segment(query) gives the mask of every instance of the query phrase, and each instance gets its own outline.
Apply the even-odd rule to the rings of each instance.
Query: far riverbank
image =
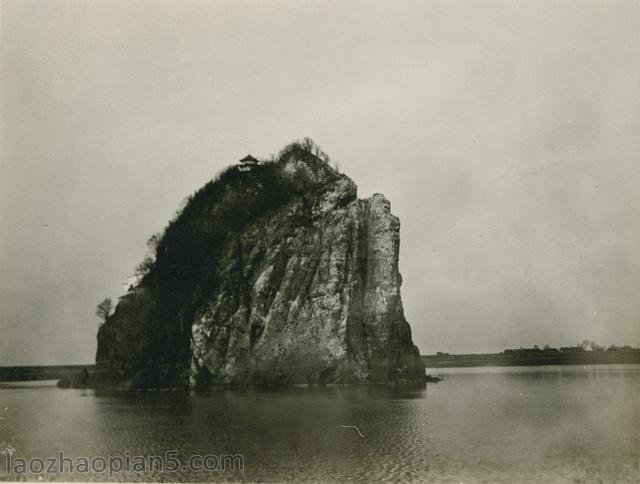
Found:
[[[0,382],[36,381],[41,380],[59,380],[63,378],[71,378],[86,369],[90,374],[95,371],[95,364],[88,364],[86,365],[51,365],[29,366],[12,366],[0,367]]]
[[[640,364],[640,350],[636,349],[625,351],[582,351],[568,352],[522,349],[524,350],[507,350],[501,353],[487,354],[453,354],[441,353],[434,355],[421,355],[426,368],[463,367],[490,366],[529,366],[552,365],[577,365],[600,364]]]

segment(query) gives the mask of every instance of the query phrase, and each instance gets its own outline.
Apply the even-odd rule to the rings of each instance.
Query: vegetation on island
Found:
[[[216,278],[216,264],[227,241],[254,220],[296,199],[300,199],[309,219],[317,183],[307,172],[288,172],[283,169],[285,162],[293,157],[315,166],[321,164],[331,180],[340,176],[337,170],[331,166],[329,157],[308,137],[288,145],[276,155],[243,172],[236,164],[227,168],[189,197],[161,234],[152,235],[148,243],[150,254],[134,269],[139,281],[121,298],[113,314],[107,317],[98,334],[99,345],[96,360],[100,367],[117,362],[111,370],[117,380],[133,380],[135,386],[145,388],[183,385],[189,362],[189,347],[191,323],[208,296],[214,292],[219,282]],[[125,326],[129,336],[119,349],[108,343],[114,341],[115,325]]]
[[[98,304],[96,310],[96,314],[101,321],[103,322],[107,320],[111,314],[113,309],[113,304],[111,298],[106,298]]]

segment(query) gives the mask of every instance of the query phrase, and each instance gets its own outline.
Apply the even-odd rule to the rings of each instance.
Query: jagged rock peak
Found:
[[[399,241],[399,219],[390,213],[391,204],[381,193],[359,201],[355,183],[308,150],[298,148],[284,152],[273,162],[263,163],[242,174],[232,167],[194,195],[180,215],[169,224],[159,244],[156,262],[135,289],[121,300],[115,312],[99,330],[97,363],[116,383],[143,386],[170,386],[190,381],[192,385],[273,386],[290,383],[396,383],[424,382],[424,369],[403,312],[400,290],[401,278],[398,269]]]

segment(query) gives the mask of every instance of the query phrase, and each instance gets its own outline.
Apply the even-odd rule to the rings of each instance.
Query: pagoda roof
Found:
[[[259,160],[258,160],[251,155],[249,154],[243,158],[239,160],[241,164],[242,163],[259,163]]]

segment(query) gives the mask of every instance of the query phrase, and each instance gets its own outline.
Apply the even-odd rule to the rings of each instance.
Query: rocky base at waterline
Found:
[[[185,384],[178,386],[166,386],[150,388],[139,384],[133,379],[127,379],[116,381],[110,376],[105,378],[95,374],[81,372],[75,375],[64,377],[58,380],[57,387],[63,389],[92,389],[105,392],[109,394],[127,394],[151,391],[189,392],[191,390],[204,393],[217,388],[235,390],[275,390],[292,387],[312,387],[316,385],[307,383],[296,383],[282,379],[255,379],[251,381],[237,382],[233,384],[223,384],[204,386],[190,387],[185,378]],[[426,374],[422,380],[415,380],[396,383],[377,383],[389,386],[400,386],[404,388],[424,388],[427,383],[436,383],[441,382],[443,378]],[[354,383],[324,383],[320,385],[326,387],[345,385],[353,387]],[[359,384],[372,385],[372,383],[362,382]]]
[[[237,388],[363,383],[396,385],[425,384],[425,369],[403,313],[398,266],[399,245],[399,220],[390,212],[390,202],[378,193],[367,199],[358,199],[356,184],[299,143],[285,148],[276,159],[244,170],[232,166],[195,193],[159,239],[154,257],[139,283],[120,299],[115,311],[99,329],[96,365],[104,385],[140,389],[192,386],[199,388],[221,385]]]

